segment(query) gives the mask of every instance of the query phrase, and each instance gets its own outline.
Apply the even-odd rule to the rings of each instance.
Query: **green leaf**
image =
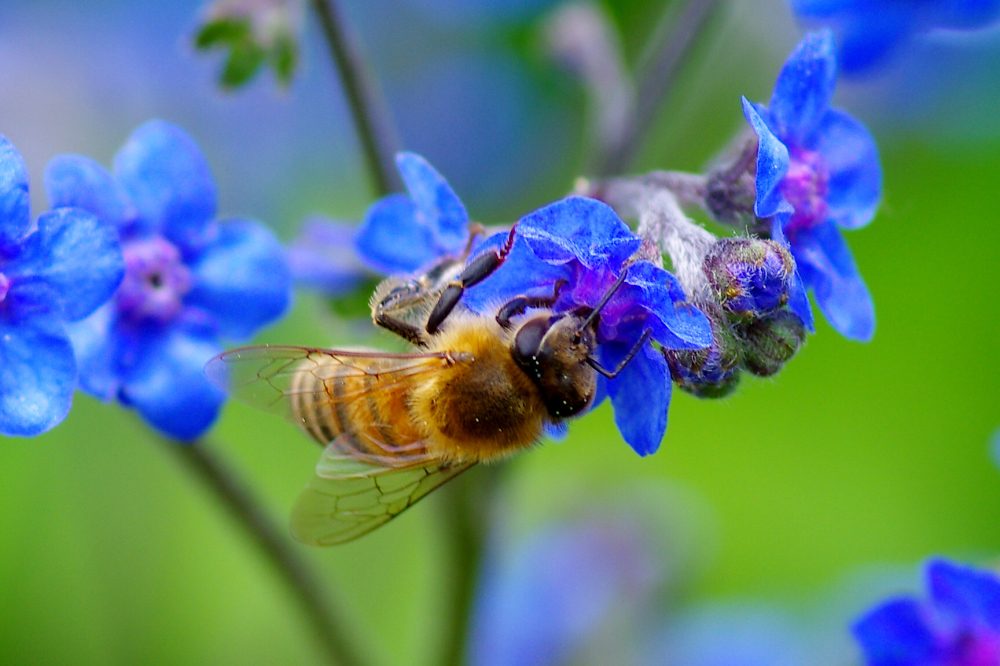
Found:
[[[219,46],[230,44],[234,45],[240,41],[245,40],[250,33],[251,28],[250,19],[225,17],[205,23],[196,34],[194,41],[196,49],[204,51]]]
[[[258,72],[265,58],[265,53],[263,49],[250,39],[233,44],[220,77],[219,83],[222,88],[228,90],[234,90],[248,83]]]
[[[298,45],[293,35],[287,32],[282,32],[276,39],[269,53],[269,61],[279,84],[286,87],[290,84],[298,65]]]

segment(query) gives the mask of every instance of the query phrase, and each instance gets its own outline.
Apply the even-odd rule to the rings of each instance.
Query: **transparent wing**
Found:
[[[339,437],[328,447],[317,466],[317,473],[301,494],[293,507],[291,519],[291,532],[296,539],[308,545],[334,545],[349,541],[367,533],[392,519],[440,486],[472,466],[473,462],[452,463],[433,462],[401,468],[390,468],[344,456]]]
[[[369,351],[330,350],[293,346],[266,346],[239,347],[217,356],[206,365],[205,371],[210,381],[240,402],[282,417],[297,425],[301,423],[301,404],[316,409],[339,401],[348,402],[364,398],[368,393],[400,390],[423,374],[436,372],[462,356],[446,352],[414,354],[394,354]],[[325,388],[325,383],[334,378],[364,377],[363,388],[344,392],[335,398]],[[311,373],[318,381],[295,381],[301,373]],[[299,413],[293,406],[293,397],[298,397]]]

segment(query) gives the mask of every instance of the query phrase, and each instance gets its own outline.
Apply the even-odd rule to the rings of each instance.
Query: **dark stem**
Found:
[[[321,594],[322,584],[295,552],[282,530],[278,528],[248,490],[242,480],[206,447],[204,442],[185,443],[163,440],[166,447],[185,463],[224,505],[283,579],[316,632],[331,662],[343,666],[361,666],[363,662],[349,643],[341,622]]]
[[[447,626],[450,632],[446,637],[442,662],[443,666],[462,666],[468,659],[467,648],[477,581],[481,566],[486,534],[490,522],[488,514],[502,469],[500,465],[487,466],[483,465],[458,478],[448,489],[443,499],[446,503],[445,518],[451,535],[453,567],[453,599],[450,611],[451,621]]]
[[[402,184],[397,175],[393,160],[396,142],[395,136],[391,129],[388,112],[373,80],[367,73],[358,45],[352,38],[336,0],[313,0],[312,4],[319,18],[324,35],[343,85],[345,94],[351,110],[377,195],[382,196],[402,189]]]
[[[715,12],[722,5],[722,0],[686,0],[678,15],[674,16],[674,2],[667,8],[645,51],[638,77],[635,101],[621,133],[619,141],[608,145],[596,161],[598,175],[609,175],[623,173],[634,160],[642,140],[675,81],[682,65]]]

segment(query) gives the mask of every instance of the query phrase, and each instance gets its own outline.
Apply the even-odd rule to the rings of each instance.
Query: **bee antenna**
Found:
[[[623,270],[621,274],[613,285],[605,294],[578,329],[580,333],[593,323],[599,315],[600,311],[609,301],[624,282],[626,275],[626,270]]]

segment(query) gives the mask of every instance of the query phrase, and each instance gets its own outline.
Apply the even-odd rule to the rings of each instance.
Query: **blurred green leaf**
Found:
[[[233,45],[219,79],[220,86],[227,90],[234,90],[248,83],[258,72],[265,59],[265,51],[252,40],[248,39]]]
[[[249,19],[239,19],[226,17],[207,22],[196,34],[194,42],[197,49],[204,51],[220,46],[235,44],[242,40],[246,39],[250,36],[251,26]]]
[[[286,87],[290,84],[298,66],[299,54],[297,42],[292,34],[287,32],[282,32],[276,38],[269,52],[269,61],[279,84]]]

